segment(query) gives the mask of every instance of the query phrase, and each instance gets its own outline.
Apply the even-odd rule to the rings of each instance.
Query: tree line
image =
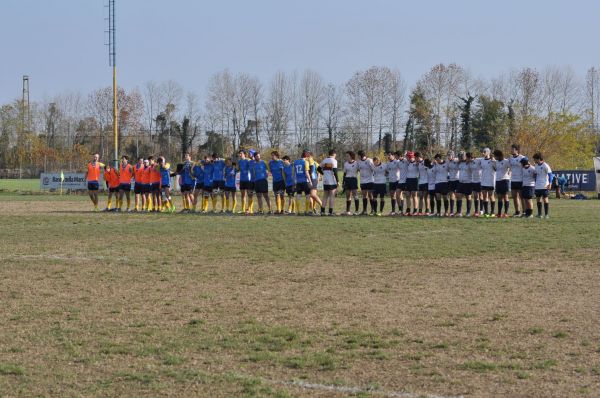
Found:
[[[598,130],[600,114],[600,69],[590,67],[584,76],[579,76],[569,67],[549,67],[541,71],[531,68],[515,69],[490,79],[475,78],[469,71],[457,64],[439,64],[432,67],[409,89],[400,71],[384,66],[376,66],[354,73],[344,84],[333,84],[325,81],[319,73],[311,70],[290,73],[277,72],[267,83],[246,73],[233,73],[226,69],[211,76],[202,97],[173,81],[147,82],[141,87],[127,91],[118,89],[120,153],[134,157],[160,153],[175,161],[190,151],[195,157],[208,151],[230,156],[240,148],[253,148],[263,151],[275,149],[295,156],[305,147],[319,155],[334,147],[337,151],[365,149],[372,153],[400,150],[418,150],[430,155],[448,150],[468,150],[478,152],[482,147],[505,148],[517,141],[526,153],[542,150],[557,168],[587,168],[599,148]],[[106,160],[112,159],[112,88],[105,87],[84,95],[80,93],[62,93],[53,98],[31,103],[27,109],[20,99],[0,106],[0,169],[6,174],[34,176],[45,170],[78,170],[92,153],[98,153]]]

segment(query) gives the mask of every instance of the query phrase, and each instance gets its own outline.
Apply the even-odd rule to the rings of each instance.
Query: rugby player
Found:
[[[515,209],[514,217],[520,217],[522,213],[522,199],[521,195],[522,179],[522,174],[523,168],[521,162],[524,156],[520,154],[520,146],[517,144],[511,144],[511,152],[512,156],[509,159],[511,170],[511,185],[510,189]]]
[[[542,154],[540,152],[533,154],[533,159],[535,163],[535,194],[537,201],[538,218],[542,218],[542,203],[544,208],[544,218],[549,218],[549,190],[550,190],[553,177],[552,171],[549,165],[545,162]]]
[[[86,165],[86,169],[85,176],[87,183],[87,187],[89,196],[94,206],[94,211],[98,211],[98,198],[99,182],[101,170],[105,165],[99,161],[99,154],[94,154],[92,160]]]
[[[373,199],[373,190],[374,180],[373,176],[374,166],[372,159],[368,158],[363,150],[358,151],[359,160],[357,160],[358,166],[358,173],[360,177],[360,184],[363,206],[361,215],[367,215],[367,207],[370,201],[371,207],[371,213],[376,213],[376,203]]]
[[[127,206],[126,211],[130,212],[131,196],[130,198],[131,185],[131,181],[133,177],[133,167],[129,164],[127,155],[122,155],[121,162],[119,172],[119,184],[118,202],[119,200],[117,211],[121,211],[123,202],[123,196],[126,196]]]
[[[108,191],[107,205],[104,211],[112,211],[112,200],[113,196],[116,198],[119,188],[119,177],[115,169],[108,164],[104,165],[104,180],[106,184]]]
[[[496,188],[495,186],[498,204],[498,210],[497,217],[502,218],[507,218],[510,204],[508,191],[510,190],[511,173],[510,160],[504,158],[504,153],[500,150],[495,150],[494,153],[496,173]]]
[[[268,193],[268,179],[269,168],[266,162],[262,160],[259,152],[254,153],[254,163],[252,164],[251,175],[253,177],[254,185],[254,191],[256,194],[258,202],[258,210],[260,214],[265,214],[263,206],[263,198],[266,203],[268,210],[268,214],[272,214],[271,202]]]
[[[280,158],[279,152],[275,151],[272,151],[268,166],[272,177],[272,188],[274,196],[276,206],[276,210],[275,214],[283,214],[283,211],[285,203],[285,195],[286,185],[284,173],[284,162]]]
[[[343,188],[346,193],[346,215],[352,215],[350,209],[353,198],[354,200],[355,215],[358,215],[359,209],[359,200],[357,192],[358,188],[358,181],[357,177],[358,173],[358,164],[356,161],[356,154],[352,151],[346,151],[346,160],[343,167]]]
[[[381,216],[385,205],[385,197],[387,193],[387,166],[381,162],[378,157],[373,157],[373,164],[374,165],[373,172],[373,177],[374,181],[373,186],[373,200],[375,203],[375,210],[377,207],[377,200],[379,197],[379,211],[373,211],[372,209],[371,215]]]
[[[339,182],[338,179],[338,170],[337,155],[335,150],[329,150],[328,157],[321,162],[320,169],[323,175],[323,188],[324,190],[322,202],[321,213],[323,216],[325,213],[325,207],[328,207],[328,214],[332,216],[335,215],[334,210],[334,206],[335,198]]]

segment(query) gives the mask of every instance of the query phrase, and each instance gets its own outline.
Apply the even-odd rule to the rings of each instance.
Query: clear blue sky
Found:
[[[311,68],[321,73],[326,80],[339,83],[349,78],[353,72],[375,64],[400,68],[410,86],[434,64],[455,62],[469,69],[475,76],[490,77],[514,67],[530,66],[540,68],[549,65],[571,65],[581,77],[590,65],[600,65],[600,1],[596,0],[489,0],[295,0],[214,0],[117,0],[117,41],[119,82],[126,88],[141,86],[144,81],[173,79],[202,95],[210,75],[225,68],[256,74],[265,82],[276,70],[290,71]],[[32,101],[70,91],[86,92],[111,84],[111,71],[108,65],[107,49],[104,45],[107,11],[102,0],[2,0],[0,31],[2,54],[0,65],[0,103],[20,97],[22,74],[29,74]]]

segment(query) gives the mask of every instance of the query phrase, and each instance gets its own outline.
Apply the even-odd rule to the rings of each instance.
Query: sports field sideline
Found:
[[[113,214],[89,212],[89,200],[86,196],[22,195],[0,193],[0,257],[0,297],[5,309],[0,316],[0,396],[72,395],[271,396],[536,396],[598,396],[600,389],[600,302],[598,260],[600,241],[600,201],[553,200],[551,220],[519,220],[339,217],[331,218]]]

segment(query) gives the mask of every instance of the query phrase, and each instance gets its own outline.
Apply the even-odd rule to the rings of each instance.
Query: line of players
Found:
[[[346,214],[367,214],[369,203],[371,208],[370,214],[382,215],[385,204],[385,196],[389,194],[391,201],[391,215],[420,216],[496,217],[507,218],[510,206],[509,193],[512,194],[516,217],[533,217],[533,199],[537,198],[538,217],[549,217],[548,193],[553,176],[550,166],[545,162],[542,153],[536,153],[533,157],[534,164],[521,154],[519,145],[512,144],[511,155],[506,158],[500,149],[493,152],[488,148],[483,149],[481,157],[475,157],[471,152],[460,152],[457,157],[451,150],[445,157],[437,153],[432,160],[423,158],[419,152],[395,153],[388,154],[387,162],[383,163],[377,158],[369,159],[362,150],[357,153],[358,157],[352,152],[347,152],[343,170],[346,196]],[[359,213],[358,177],[362,199],[362,213]],[[353,198],[355,206],[355,213],[350,213]],[[463,199],[466,203],[466,211],[463,215]]]
[[[537,197],[538,217],[548,216],[548,191],[552,176],[551,169],[539,153],[534,155],[534,167],[520,152],[517,144],[511,146],[512,155],[506,158],[500,150],[483,149],[481,158],[476,158],[470,153],[461,152],[457,157],[450,151],[445,159],[437,153],[432,161],[412,152],[388,154],[386,164],[378,158],[369,159],[363,151],[346,153],[342,186],[346,196],[346,215],[383,215],[386,194],[391,198],[391,215],[420,216],[463,216],[463,198],[466,202],[466,216],[508,217],[510,202],[508,196],[511,191],[517,217],[532,217],[533,198]],[[94,205],[97,210],[98,168],[104,166],[104,176],[109,192],[107,210],[121,211],[124,198],[130,211],[131,179],[135,180],[134,190],[135,204],[131,211],[176,211],[171,195],[171,177],[178,176],[183,203],[183,212],[207,212],[211,201],[213,211],[217,211],[217,198],[221,199],[220,211],[232,213],[237,210],[236,177],[238,172],[241,203],[240,213],[252,214],[254,210],[254,196],[258,201],[258,213],[273,213],[268,190],[267,177],[271,174],[277,214],[300,214],[301,202],[304,198],[304,215],[319,214],[316,210],[319,205],[321,214],[334,214],[334,201],[339,185],[336,152],[332,150],[320,164],[314,160],[310,151],[303,151],[301,158],[293,161],[287,156],[281,158],[275,150],[266,163],[257,152],[240,150],[237,165],[229,159],[223,159],[214,154],[194,163],[188,153],[173,172],[162,155],[155,161],[151,156],[144,160],[140,158],[135,165],[130,165],[127,157],[123,155],[118,170],[98,162],[98,154],[88,165],[88,188]],[[323,181],[323,199],[319,198],[316,187],[320,177]],[[359,178],[363,212],[359,212],[360,201],[358,196]],[[112,208],[113,195],[116,199],[116,206]],[[350,212],[354,200],[355,213]],[[495,215],[496,202],[499,210]]]

